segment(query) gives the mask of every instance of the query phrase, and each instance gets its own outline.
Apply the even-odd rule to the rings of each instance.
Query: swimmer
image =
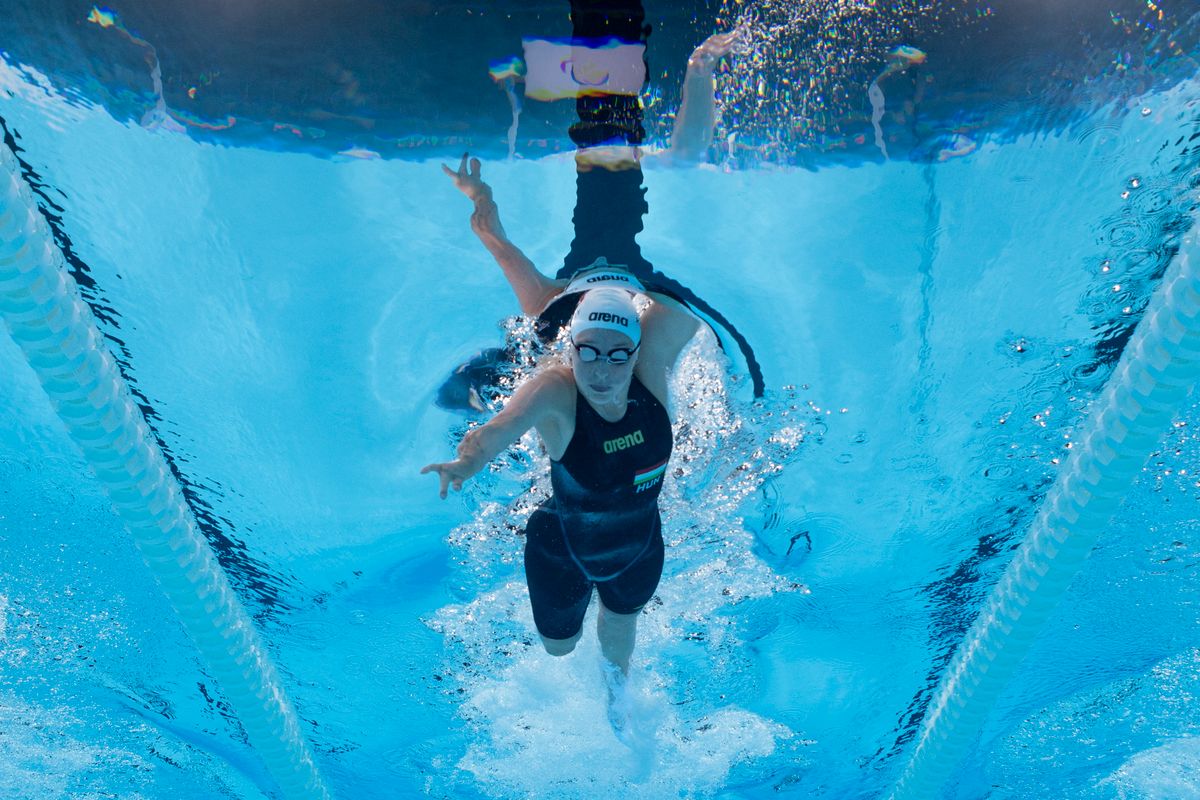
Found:
[[[569,362],[546,366],[521,385],[501,412],[463,437],[453,461],[425,465],[421,473],[437,472],[443,499],[533,428],[550,459],[551,496],[530,518],[525,531],[525,573],[534,620],[547,654],[563,657],[573,651],[581,636],[584,617],[594,588],[600,597],[596,631],[606,665],[612,725],[620,733],[624,725],[616,706],[635,645],[638,615],[654,593],[662,573],[664,556],[658,500],[674,441],[669,414],[668,377],[680,353],[699,328],[699,321],[673,300],[653,298],[639,317],[632,291],[601,280],[602,287],[583,291],[569,321]],[[529,302],[549,297],[550,288],[533,283],[527,287]]]
[[[628,705],[624,687],[635,645],[638,615],[657,589],[664,558],[658,500],[673,445],[668,393],[669,373],[703,321],[726,330],[744,354],[758,395],[763,381],[749,344],[720,313],[679,283],[661,273],[643,257],[636,240],[647,207],[640,166],[641,108],[637,96],[579,96],[579,120],[568,132],[578,148],[574,241],[555,279],[547,276],[506,236],[490,186],[482,180],[480,161],[465,153],[456,170],[443,164],[444,172],[473,204],[470,227],[500,266],[524,314],[536,317],[538,337],[548,343],[567,331],[569,362],[543,367],[524,383],[495,417],[465,436],[453,461],[426,465],[422,473],[437,472],[443,498],[529,431],[535,429],[549,458],[552,495],[530,518],[525,531],[525,572],[535,624],[546,652],[561,657],[575,650],[593,590],[600,596],[596,627],[608,690],[609,719],[619,738],[628,742]],[[478,391],[505,366],[493,349],[459,368],[439,392],[439,405],[485,411]],[[576,36],[580,41],[617,35],[630,42],[644,35],[640,5],[633,1],[623,13],[572,6]],[[703,44],[688,67],[690,96],[712,96],[712,66],[738,41],[736,36],[722,35]],[[672,139],[677,163],[702,161],[711,137],[712,114],[702,108],[687,125],[709,127],[708,138],[690,134]],[[640,316],[633,298],[640,295],[646,301]]]

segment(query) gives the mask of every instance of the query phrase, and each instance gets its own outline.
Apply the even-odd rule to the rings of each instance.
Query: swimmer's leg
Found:
[[[629,614],[620,614],[610,611],[601,600],[597,620],[597,632],[603,657],[601,665],[606,694],[607,717],[616,737],[626,745],[633,746],[631,719],[632,713],[631,699],[628,690],[628,677],[630,661],[636,642],[637,624],[640,611]]]
[[[601,601],[597,618],[597,634],[603,656],[609,662],[617,667],[624,674],[628,675],[630,659],[636,644],[637,624],[640,611],[630,614],[619,614],[611,611]]]
[[[579,631],[572,637],[565,639],[553,639],[546,636],[544,634],[540,637],[545,650],[549,655],[557,657],[565,656],[572,652],[575,648],[582,635],[582,625]]]
[[[553,656],[564,656],[573,651],[582,634],[582,624],[592,595],[592,584],[575,563],[566,550],[558,518],[555,513],[543,508],[534,512],[527,523],[524,562],[526,578],[534,621],[546,652]]]
[[[604,658],[618,668],[623,675],[628,674],[630,658],[635,647],[638,617],[643,607],[651,600],[661,578],[664,562],[664,545],[661,533],[661,520],[656,517],[650,541],[641,555],[615,578],[596,584],[601,603],[597,621],[597,632]]]

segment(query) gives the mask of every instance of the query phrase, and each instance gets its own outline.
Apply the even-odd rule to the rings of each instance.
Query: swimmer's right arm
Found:
[[[508,239],[501,223],[491,187],[481,179],[481,161],[464,153],[457,172],[443,163],[443,171],[453,180],[456,187],[474,203],[474,210],[471,217],[471,228],[500,266],[517,297],[523,313],[533,315],[540,313],[554,296],[561,292],[562,286],[543,275],[523,252]]]
[[[545,440],[559,418],[563,416],[563,379],[555,370],[545,370],[528,381],[517,390],[502,411],[485,424],[469,431],[458,446],[456,459],[450,462],[430,464],[421,469],[421,474],[437,471],[440,481],[439,496],[444,499],[450,486],[456,491],[461,491],[463,482],[476,474],[497,456],[517,441],[531,428],[537,428]]]

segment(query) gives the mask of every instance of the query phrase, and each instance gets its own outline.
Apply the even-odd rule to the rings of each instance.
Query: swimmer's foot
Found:
[[[628,677],[614,664],[604,659],[601,664],[602,672],[606,689],[607,716],[614,733],[618,740],[632,747],[631,706],[628,688]]]

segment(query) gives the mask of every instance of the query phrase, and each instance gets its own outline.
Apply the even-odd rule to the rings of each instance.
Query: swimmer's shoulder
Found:
[[[568,365],[559,363],[545,366],[538,370],[530,381],[538,385],[539,394],[544,397],[547,402],[552,402],[568,397],[573,397],[575,389],[575,383],[572,369]]]

